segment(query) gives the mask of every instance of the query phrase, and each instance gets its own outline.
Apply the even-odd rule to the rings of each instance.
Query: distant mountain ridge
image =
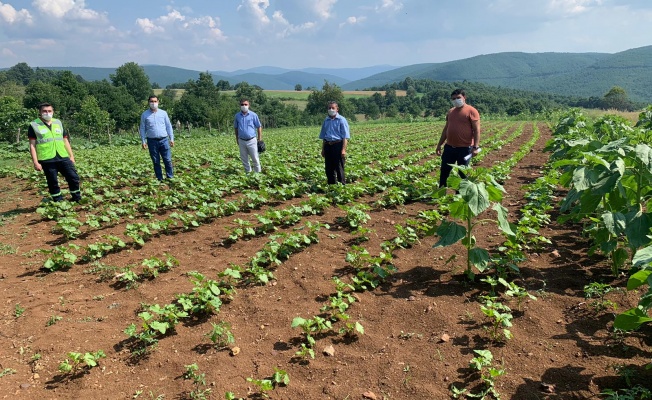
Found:
[[[428,79],[451,82],[479,82],[494,86],[564,95],[584,97],[602,97],[615,85],[625,89],[630,98],[635,101],[652,103],[652,45],[614,53],[536,53],[506,52],[475,56],[466,59],[437,63],[428,63],[397,67],[387,65],[359,68],[307,68],[295,70],[266,66],[230,72],[220,71],[210,71],[216,84],[219,80],[226,80],[232,85],[244,81],[268,90],[293,90],[298,83],[305,89],[311,87],[321,88],[325,81],[336,84],[344,90],[360,90],[402,81],[409,77],[413,79]],[[200,71],[157,65],[141,65],[152,82],[164,87],[173,83],[181,83],[198,79]],[[69,70],[87,80],[109,79],[109,75],[115,72],[115,68],[65,67],[44,67],[55,70]]]
[[[267,66],[229,72],[223,71],[197,71],[174,67],[157,65],[141,65],[152,83],[156,83],[162,87],[176,83],[184,83],[190,80],[198,80],[200,72],[209,72],[213,77],[215,83],[221,80],[227,81],[232,85],[245,81],[253,85],[257,85],[268,90],[294,90],[296,85],[300,84],[303,88],[314,87],[321,88],[325,81],[341,86],[353,80],[361,79],[368,76],[397,68],[396,66],[383,65],[357,68],[308,68],[296,70]],[[74,74],[79,75],[86,80],[93,81],[97,80],[110,79],[110,75],[115,73],[116,68],[82,67],[41,67],[50,70],[69,70]]]
[[[390,83],[403,81],[408,77],[415,79],[428,79],[451,82],[479,82],[494,86],[564,95],[587,97],[602,97],[614,86],[619,86],[625,89],[630,98],[635,101],[652,103],[652,46],[646,46],[612,54],[604,53],[528,53],[510,52],[481,55],[465,59],[441,63],[417,64],[386,71],[357,81],[353,81],[343,85],[342,90],[353,90],[380,86]]]

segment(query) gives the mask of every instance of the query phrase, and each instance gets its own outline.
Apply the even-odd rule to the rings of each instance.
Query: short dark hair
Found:
[[[451,97],[459,95],[463,95],[461,96],[466,97],[466,95],[465,90],[461,89],[456,89],[451,93]]]
[[[148,102],[155,98],[155,99],[159,100],[157,95],[150,95],[148,98]]]
[[[50,103],[46,102],[39,103],[37,107],[39,111],[43,108],[46,107],[53,107],[54,110],[54,108]]]
[[[247,98],[243,98],[238,102],[242,103],[243,102],[247,102],[251,103],[249,99]]]
[[[328,104],[329,107],[333,105],[337,106],[339,109],[339,106],[337,102],[335,101],[329,101]]]

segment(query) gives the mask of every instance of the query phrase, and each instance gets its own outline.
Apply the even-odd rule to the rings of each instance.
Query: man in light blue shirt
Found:
[[[139,130],[143,149],[149,149],[150,156],[152,160],[156,177],[159,181],[163,181],[162,171],[160,163],[162,157],[167,178],[173,178],[173,168],[171,156],[171,149],[174,145],[174,137],[172,125],[166,111],[157,108],[159,103],[157,96],[153,95],[148,98],[149,105],[149,109],[141,113],[140,126]]]
[[[248,99],[243,99],[240,101],[241,111],[235,114],[234,122],[235,136],[239,149],[240,157],[246,173],[251,172],[252,168],[249,159],[250,157],[254,172],[261,172],[257,143],[262,140],[262,127],[259,118],[255,112],[249,110],[250,103]]]
[[[337,182],[345,184],[344,166],[345,164],[347,143],[350,138],[349,126],[347,120],[338,113],[339,109],[337,102],[333,101],[328,103],[328,115],[323,122],[320,134],[319,139],[323,140],[321,154],[325,161],[325,168],[328,184],[334,184]]]

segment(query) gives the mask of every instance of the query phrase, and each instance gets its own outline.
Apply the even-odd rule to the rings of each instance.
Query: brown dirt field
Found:
[[[233,301],[224,304],[217,315],[179,324],[174,333],[161,339],[157,347],[147,357],[133,358],[123,331],[130,323],[137,323],[140,303],[167,304],[193,288],[185,273],[196,269],[211,279],[231,264],[244,264],[265,243],[265,237],[239,241],[228,247],[220,245],[235,217],[246,218],[246,212],[219,219],[189,231],[155,237],[141,248],[114,253],[101,260],[103,264],[124,267],[155,255],[173,254],[181,265],[129,290],[88,272],[92,265],[79,263],[68,270],[45,274],[40,268],[45,256],[36,251],[58,242],[59,236],[51,233],[53,222],[44,221],[35,211],[41,198],[22,180],[0,179],[1,290],[3,295],[0,356],[0,370],[14,369],[0,378],[0,398],[41,399],[152,399],[163,394],[165,399],[189,398],[193,383],[183,378],[186,365],[197,364],[212,392],[208,398],[222,399],[227,391],[248,399],[260,398],[258,388],[246,378],[269,378],[277,367],[288,372],[291,382],[268,393],[270,399],[450,399],[450,385],[476,390],[481,380],[468,366],[475,349],[490,349],[498,365],[506,370],[506,375],[496,378],[496,389],[505,399],[595,399],[603,389],[625,387],[624,379],[616,374],[614,366],[632,366],[641,372],[635,382],[650,384],[652,378],[641,369],[652,358],[650,329],[625,336],[612,335],[613,312],[595,312],[584,297],[583,286],[596,280],[622,286],[625,276],[614,280],[604,259],[587,256],[580,226],[550,224],[541,233],[553,242],[543,252],[528,254],[517,281],[538,299],[526,302],[520,312],[512,301],[514,338],[502,344],[490,341],[477,297],[489,287],[477,280],[472,284],[463,277],[460,258],[451,265],[444,262],[454,254],[463,254],[461,245],[434,249],[435,237],[425,237],[416,246],[395,252],[396,272],[388,282],[373,290],[355,294],[358,300],[347,310],[353,321],[361,321],[366,333],[350,340],[330,331],[317,336],[315,359],[298,360],[295,356],[302,332],[291,328],[292,318],[317,316],[327,297],[335,292],[331,276],[347,277],[352,270],[345,260],[353,236],[335,222],[344,211],[333,207],[309,220],[330,223],[331,229],[319,231],[320,242],[291,257],[275,270],[275,280],[268,285],[239,287]],[[542,135],[532,151],[512,171],[505,185],[507,196],[503,201],[513,219],[524,202],[524,185],[538,178],[549,155],[542,150],[551,133],[547,126],[539,124]],[[362,245],[373,254],[379,254],[381,242],[397,236],[394,226],[432,206],[414,203],[394,209],[370,212],[371,240]],[[87,352],[101,349],[107,354],[97,367],[68,377],[57,369],[68,351]],[[206,336],[211,322],[229,321],[240,353],[233,357],[228,350],[216,350]],[[489,248],[501,243],[495,224],[480,225],[475,232],[479,246]],[[511,154],[521,143],[513,143],[486,156],[481,165],[489,166]],[[636,304],[636,297],[621,291],[607,295],[622,311]],[[332,344],[335,355],[325,356],[321,350]],[[523,142],[532,134],[531,123],[523,135]]]

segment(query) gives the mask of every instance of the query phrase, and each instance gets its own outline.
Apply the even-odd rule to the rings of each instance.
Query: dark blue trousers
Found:
[[[447,186],[447,180],[452,170],[451,164],[463,165],[467,166],[471,158],[465,161],[465,157],[472,153],[472,146],[464,147],[455,147],[445,144],[443,149],[440,173],[439,187],[443,187]],[[463,174],[459,174],[463,179],[467,177]]]
[[[62,174],[68,184],[71,195],[71,199],[78,202],[81,198],[80,185],[80,180],[73,162],[68,158],[46,162],[41,163],[46,179],[48,186],[49,193],[54,201],[61,201],[63,198],[58,181],[58,173]]]
[[[343,142],[339,142],[330,145],[325,143],[324,145],[325,171],[328,184],[334,184],[338,182],[345,185],[345,175],[344,173],[345,159],[342,155]]]
[[[152,160],[155,174],[157,178],[160,182],[163,178],[160,162],[162,158],[165,167],[166,177],[171,179],[173,176],[173,168],[171,156],[171,149],[169,141],[167,137],[160,139],[147,138],[147,144],[150,156]]]

